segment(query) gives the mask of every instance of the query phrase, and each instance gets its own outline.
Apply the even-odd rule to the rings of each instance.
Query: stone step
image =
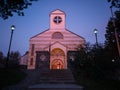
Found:
[[[60,79],[72,79],[70,78],[74,79],[73,78],[72,76],[57,76],[59,75],[56,76],[52,75],[54,76],[48,75],[50,76],[42,76],[39,78],[43,79],[47,79],[51,78],[52,79],[57,79],[55,78]]]
[[[42,81],[36,82],[39,84],[73,84],[74,82],[75,81],[70,81],[66,80],[68,81]]]
[[[47,81],[74,81],[74,80],[62,79],[42,79],[38,81],[44,81],[42,82]]]
[[[74,81],[73,75],[72,75],[71,71],[67,69],[68,70],[47,70],[42,72],[36,83],[41,83],[39,84],[44,83],[73,83]]]
[[[67,77],[71,78],[72,77],[73,79],[73,76],[71,72],[72,71],[66,70],[52,70],[48,71],[44,71],[41,75],[41,76],[46,77],[59,77],[57,78],[62,77],[66,77],[69,78]]]
[[[83,87],[80,86],[75,84],[37,84],[35,85],[29,86],[28,90],[83,90]]]
[[[83,90],[83,87],[79,86],[74,84],[74,79],[72,75],[71,71],[67,70],[43,70],[44,71],[38,70],[28,70],[27,73],[28,73],[28,77],[18,85],[14,85],[9,87],[7,87],[1,90]]]

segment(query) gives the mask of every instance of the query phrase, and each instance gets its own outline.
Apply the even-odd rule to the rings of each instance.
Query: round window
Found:
[[[54,21],[57,25],[58,24],[62,22],[62,18],[60,16],[56,16],[55,18],[54,16]]]

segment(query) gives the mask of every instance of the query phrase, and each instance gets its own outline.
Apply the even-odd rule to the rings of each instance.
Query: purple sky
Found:
[[[31,37],[49,28],[49,16],[50,12],[55,10],[58,9],[59,9],[65,12],[66,14],[66,28],[71,31],[85,38],[87,42],[90,42],[91,44],[95,43],[95,37],[93,31],[94,28],[98,29],[98,42],[103,43],[104,43],[105,38],[104,36],[107,24],[110,17],[111,16],[109,8],[110,4],[106,1],[108,0],[38,0],[38,1],[33,3],[33,5],[28,8],[29,9],[24,10],[25,14],[25,16],[21,17],[16,14],[11,18],[10,18],[6,20],[2,20],[0,17],[0,52],[1,50],[4,54],[6,56],[8,49],[9,42],[10,38],[11,31],[10,28],[13,23],[16,27],[15,31],[14,31],[11,49],[11,51],[19,51],[21,54],[22,56],[29,48],[29,41],[30,37]]]

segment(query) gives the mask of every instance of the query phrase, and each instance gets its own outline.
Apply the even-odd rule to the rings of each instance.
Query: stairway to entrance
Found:
[[[83,87],[80,86],[75,84],[74,78],[70,70],[69,69],[65,70],[61,69],[63,70],[55,70],[45,69],[43,70],[40,69],[36,70],[28,70],[25,72],[29,75],[25,78],[27,79],[25,79],[19,83],[19,84],[7,87],[1,90],[69,90],[67,89],[72,90],[83,90]]]
[[[46,70],[45,70],[41,73],[36,82],[37,83],[28,87],[29,90],[69,90],[67,89],[72,90],[83,90],[83,87],[80,86],[75,84],[74,78],[71,71],[68,69],[59,69],[61,70],[55,69],[51,69],[53,70],[48,69]]]
[[[38,79],[37,83],[41,83],[41,84],[45,83],[50,84],[65,84],[70,83],[68,84],[73,83],[74,83],[74,78],[70,70],[68,69],[62,69],[60,70],[54,69],[50,70],[47,70],[42,73],[41,74],[39,78]]]

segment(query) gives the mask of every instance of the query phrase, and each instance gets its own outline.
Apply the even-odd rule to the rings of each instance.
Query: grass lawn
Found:
[[[79,76],[79,78],[77,78],[77,83],[85,88],[85,90],[120,90],[120,81],[116,80],[99,80],[101,79],[97,80],[93,79],[95,77],[91,78],[86,77],[82,76]]]
[[[18,68],[16,69],[0,69],[0,89],[7,86],[16,84],[22,80],[24,77],[25,79],[26,74],[19,69]]]

